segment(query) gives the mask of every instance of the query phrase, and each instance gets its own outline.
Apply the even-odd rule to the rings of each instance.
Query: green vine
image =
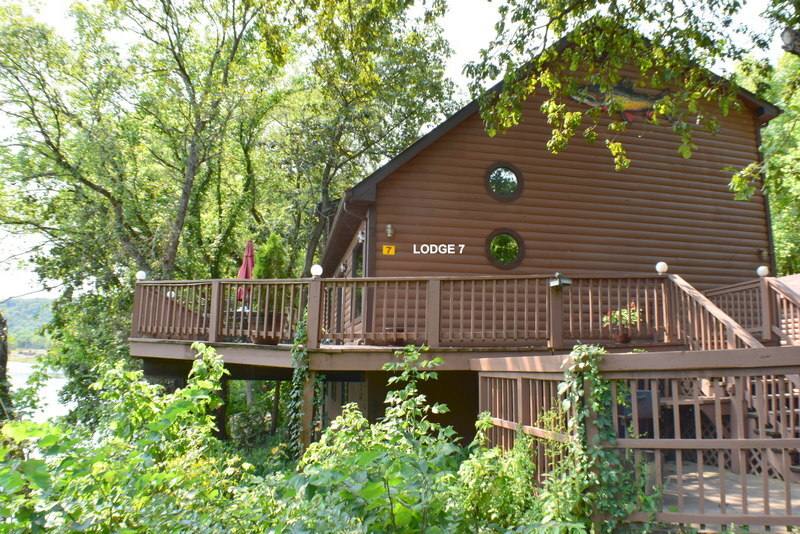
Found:
[[[303,404],[303,392],[305,383],[309,375],[309,356],[306,348],[307,342],[307,311],[305,311],[297,326],[296,334],[293,341],[292,354],[293,373],[287,409],[287,433],[289,448],[287,452],[291,458],[299,458],[302,447],[302,417],[304,408]]]
[[[569,463],[568,469],[558,469],[552,475],[553,488],[570,488],[570,497],[559,496],[551,512],[560,519],[581,520],[589,528],[599,532],[613,532],[623,519],[638,509],[652,508],[652,497],[645,496],[645,477],[639,476],[642,467],[635,464],[631,457],[612,448],[616,443],[616,430],[614,425],[611,381],[603,377],[599,366],[606,352],[604,348],[591,345],[576,345],[571,352],[571,362],[565,373],[565,377],[558,390],[565,397],[562,404],[563,413],[570,414],[567,424],[567,431],[573,438],[569,443],[564,460]],[[618,402],[627,402],[627,398],[618,398]]]

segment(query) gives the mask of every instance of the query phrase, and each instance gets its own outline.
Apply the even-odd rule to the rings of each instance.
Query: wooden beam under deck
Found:
[[[207,345],[213,346],[222,356],[226,363],[267,367],[292,368],[290,346],[260,346],[237,343],[207,343]],[[130,339],[130,353],[131,357],[144,358],[179,360],[192,360],[196,359],[196,353],[191,348],[192,342],[186,341],[170,340]]]
[[[310,350],[310,370],[324,372],[347,371],[381,371],[386,363],[395,361],[394,353],[400,347],[389,347],[354,345],[329,345]],[[554,352],[548,349],[524,347],[487,348],[469,347],[445,347],[426,351],[422,354],[423,359],[441,358],[445,363],[436,370],[445,371],[458,371],[481,370],[470,362],[477,358],[488,360],[556,355],[553,365],[557,367],[569,351],[565,350]],[[292,368],[290,344],[269,346],[239,343],[207,343],[217,349],[226,363],[262,367]],[[195,353],[191,348],[191,342],[175,340],[130,339],[130,356],[141,358],[190,361],[195,359]],[[609,352],[627,352],[631,347],[612,347]],[[660,345],[648,346],[649,350],[665,350],[670,346]]]
[[[728,372],[735,374],[757,367],[759,371],[768,371],[775,373],[796,370],[800,362],[800,348],[783,346],[727,350],[655,352],[605,355],[599,367],[607,378],[625,377],[635,372],[638,377],[648,370],[669,370],[676,373],[684,372],[688,377],[713,376],[723,376]],[[521,358],[506,357],[504,358],[476,358],[472,360],[472,370],[483,372],[520,372],[561,373],[566,366],[562,366],[562,359]]]

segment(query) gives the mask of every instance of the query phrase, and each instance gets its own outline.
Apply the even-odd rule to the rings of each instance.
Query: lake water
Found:
[[[70,406],[59,403],[58,393],[67,381],[63,375],[55,374],[50,370],[51,377],[45,384],[39,392],[41,400],[41,409],[34,414],[32,418],[36,421],[43,421],[49,418],[67,414]],[[27,381],[34,369],[34,362],[26,362],[8,361],[8,372],[9,380],[13,388],[25,387]]]

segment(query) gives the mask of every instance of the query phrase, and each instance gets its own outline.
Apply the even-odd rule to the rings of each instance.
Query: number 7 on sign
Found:
[[[396,251],[396,246],[392,245],[385,245],[382,247],[382,251],[383,255],[395,255]]]

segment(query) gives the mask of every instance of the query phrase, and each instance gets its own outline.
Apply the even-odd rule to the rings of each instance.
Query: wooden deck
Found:
[[[670,522],[713,525],[800,525],[800,347],[764,347],[751,349],[607,355],[600,365],[602,374],[612,382],[612,416],[617,437],[603,446],[627,451],[638,461],[644,460],[647,466],[647,486],[654,491],[663,490],[662,505],[654,519]],[[561,405],[557,387],[563,376],[562,358],[533,357],[473,360],[473,369],[479,372],[480,409],[493,415],[492,442],[503,447],[511,447],[518,429],[541,439],[571,440],[567,434],[545,429],[539,422],[540,414]],[[552,462],[541,443],[536,448],[538,478],[545,477]],[[635,514],[630,520],[647,520],[647,514]]]
[[[156,357],[146,340],[162,340],[164,351],[178,354],[185,350],[172,341],[203,341],[217,345],[264,346],[265,361],[281,360],[282,345],[291,342],[304,309],[308,310],[308,348],[332,354],[344,350],[355,355],[362,351],[356,347],[393,347],[423,343],[436,350],[451,349],[455,352],[474,353],[485,349],[509,353],[515,349],[560,351],[579,341],[610,346],[648,346],[671,345],[696,349],[724,349],[762,346],[756,337],[677,275],[659,276],[577,277],[564,284],[557,278],[542,276],[506,277],[363,278],[350,279],[162,281],[137,283],[131,334],[135,356]],[[608,317],[614,313],[625,320],[608,322]],[[235,352],[243,359],[245,352]]]
[[[428,356],[444,359],[443,371],[471,371],[478,374],[480,410],[493,415],[492,442],[510,448],[518,429],[542,439],[570,439],[538,427],[539,414],[560,404],[557,387],[563,376],[562,363],[574,342],[601,344],[614,354],[606,356],[601,369],[617,391],[628,391],[629,403],[622,405],[615,393],[612,408],[618,433],[614,446],[646,461],[653,486],[662,488],[661,506],[655,520],[700,525],[800,526],[800,295],[777,279],[767,278],[715,289],[702,294],[676,274],[657,276],[575,277],[568,281],[548,276],[171,281],[137,283],[131,335],[131,354],[151,362],[170,360],[185,363],[195,358],[190,343],[201,340],[216,347],[228,365],[258,368],[280,380],[288,377],[292,367],[291,342],[306,309],[310,376],[323,371],[329,378],[380,371],[398,347],[408,344],[428,344]],[[537,449],[538,477],[546,476],[549,462],[540,443]],[[304,412],[304,443],[308,443],[312,419]],[[613,324],[607,319],[615,314],[629,324]],[[313,377],[305,383],[309,400],[313,391]],[[629,353],[633,347],[647,349],[647,354]],[[477,412],[464,415],[472,423]],[[630,520],[648,520],[641,513]]]

